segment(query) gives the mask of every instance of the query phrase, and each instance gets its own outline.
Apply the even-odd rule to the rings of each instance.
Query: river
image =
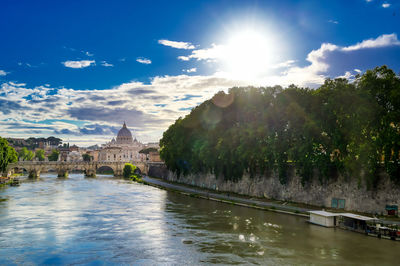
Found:
[[[104,175],[92,179],[84,178],[82,174],[70,174],[69,179],[59,179],[53,174],[42,174],[40,180],[34,181],[25,180],[19,187],[0,188],[0,265],[19,264],[120,264],[153,265],[208,264],[213,263],[230,264],[293,265],[303,264],[348,265],[399,265],[400,242],[378,239],[338,229],[330,229],[308,224],[304,218],[264,211],[190,197],[148,186]]]

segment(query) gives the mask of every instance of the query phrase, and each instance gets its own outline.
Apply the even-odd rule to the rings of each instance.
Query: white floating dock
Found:
[[[323,211],[309,211],[310,215],[310,218],[309,222],[314,224],[326,227],[334,227],[338,225],[338,217],[342,215],[341,213],[334,213]]]

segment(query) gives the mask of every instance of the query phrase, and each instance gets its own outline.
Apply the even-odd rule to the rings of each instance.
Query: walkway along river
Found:
[[[101,175],[94,179],[84,178],[82,174],[71,174],[68,179],[59,179],[54,175],[44,173],[38,181],[23,180],[21,187],[11,187],[0,190],[0,264],[76,264],[99,263],[111,264],[118,263],[149,265],[164,264],[252,263],[257,264],[323,264],[396,265],[398,261],[398,252],[400,243],[372,238],[338,229],[328,229],[308,224],[305,218],[270,212],[195,198],[128,181]]]

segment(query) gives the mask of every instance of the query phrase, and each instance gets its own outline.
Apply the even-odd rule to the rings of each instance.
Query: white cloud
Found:
[[[78,69],[88,67],[95,64],[95,60],[81,60],[79,61],[66,61],[61,63],[65,66],[65,67]]]
[[[27,88],[26,84],[20,83],[7,82],[0,85],[0,104],[8,108],[0,108],[0,136],[8,136],[12,134],[19,137],[53,135],[56,130],[61,130],[78,132],[80,127],[65,123],[37,125],[37,121],[50,120],[70,120],[92,125],[97,124],[107,127],[120,127],[122,122],[126,120],[130,129],[134,130],[134,135],[141,141],[156,141],[161,137],[164,130],[179,117],[187,114],[189,109],[194,107],[213,96],[216,92],[236,86],[269,86],[278,84],[284,86],[292,84],[315,87],[323,83],[325,78],[329,77],[329,69],[334,67],[329,61],[333,53],[342,53],[349,57],[351,52],[360,49],[369,49],[397,44],[398,40],[396,36],[388,38],[382,35],[375,39],[364,41],[354,45],[345,47],[329,43],[324,43],[317,49],[310,51],[306,58],[308,63],[304,66],[299,66],[299,61],[289,60],[271,66],[272,73],[251,81],[241,80],[237,77],[220,72],[207,76],[186,73],[194,73],[193,68],[184,70],[185,74],[174,76],[158,76],[151,78],[150,83],[134,82],[124,83],[110,89],[100,90],[75,90],[64,88],[53,88],[46,86]],[[105,135],[97,135],[90,137],[71,138],[71,134],[61,135],[63,139],[69,138],[70,142],[74,139],[79,145],[100,144],[113,137],[112,132]],[[362,73],[357,67],[364,67],[355,65],[350,68],[355,70],[345,72],[341,77],[354,78],[355,73]],[[215,54],[207,52],[196,54],[197,58],[206,58],[210,60]],[[97,127],[88,127],[92,129]]]
[[[185,61],[189,61],[190,59],[190,57],[186,56],[178,56],[177,58],[180,60]]]
[[[144,64],[151,64],[152,62],[151,60],[147,58],[140,57],[135,60],[138,62]]]
[[[5,70],[0,70],[0,76],[4,76],[7,75],[7,72],[3,71]]]
[[[212,43],[211,48],[203,49],[193,50],[191,55],[188,56],[188,58],[193,58],[199,60],[212,60],[220,58],[223,58],[226,52],[226,46],[224,45],[219,45],[213,44]]]
[[[173,41],[162,39],[163,40],[159,40],[158,43],[167,46],[172,47],[178,49],[187,49],[192,50],[190,49],[195,49],[195,46],[189,42]]]
[[[113,67],[114,65],[109,63],[105,61],[102,61],[101,64],[102,66],[107,67]]]
[[[328,20],[329,23],[338,24],[339,24],[339,22],[335,20]]]
[[[383,8],[387,8],[391,6],[391,4],[387,3],[383,3],[382,6]]]
[[[344,75],[336,77],[339,78],[349,79],[354,78],[354,76],[350,71],[346,71]]]
[[[120,123],[126,120],[131,129],[136,130],[135,135],[140,141],[156,141],[161,137],[164,130],[179,117],[188,113],[188,109],[196,106],[213,95],[220,90],[225,90],[234,86],[246,85],[246,83],[215,76],[177,75],[179,76],[155,76],[149,84],[138,82],[125,83],[110,89],[102,90],[75,90],[64,88],[53,88],[42,86],[31,88],[25,87],[26,84],[6,83],[0,84],[0,105],[9,106],[5,110],[0,108],[0,136],[8,136],[13,135],[23,137],[33,136],[54,135],[55,130],[69,129],[76,132],[78,128],[65,125],[61,126],[37,124],[38,121],[49,120],[78,120],[84,123],[95,123],[107,126],[120,127]],[[99,138],[91,138],[82,136],[81,141],[90,144],[98,143]],[[1,122],[12,118],[16,124],[6,124]],[[111,140],[112,133],[106,138]]]
[[[26,86],[26,83],[16,83],[12,81],[9,81],[8,83],[13,86],[18,87],[22,87]]]
[[[272,67],[274,68],[287,68],[293,65],[296,61],[297,60],[288,60],[277,64]]]
[[[399,46],[400,42],[397,37],[397,34],[393,33],[391,34],[384,34],[380,36],[375,39],[368,39],[354,45],[345,47],[342,48],[343,51],[351,51],[368,48],[374,48],[392,46]]]
[[[181,71],[188,73],[192,73],[197,71],[197,68],[191,68],[189,69],[184,69]]]

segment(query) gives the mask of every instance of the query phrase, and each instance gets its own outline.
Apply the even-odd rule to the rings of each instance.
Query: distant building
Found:
[[[121,161],[125,162],[138,161],[146,161],[146,155],[138,152],[143,149],[149,146],[139,142],[135,137],[133,140],[132,134],[124,122],[123,126],[119,131],[116,138],[117,139],[113,138],[110,142],[106,144],[99,150],[98,155],[98,161]],[[158,148],[158,143],[152,143],[151,145]]]
[[[69,147],[69,149],[72,153],[72,151],[76,151],[79,152],[79,147],[77,145],[73,145]]]
[[[59,154],[58,162],[59,161],[65,161],[63,162],[67,161],[67,159],[69,152],[70,152],[69,147],[60,147],[58,148]]]
[[[158,151],[152,151],[150,152],[149,153],[149,160],[152,162],[162,162],[161,157],[160,159],[160,155]]]
[[[74,150],[74,151],[69,152],[66,159],[67,162],[76,162],[83,161],[82,154],[81,156],[80,152]]]
[[[90,160],[95,161],[99,161],[99,150],[87,150],[87,152],[86,153],[90,155],[93,158]]]

